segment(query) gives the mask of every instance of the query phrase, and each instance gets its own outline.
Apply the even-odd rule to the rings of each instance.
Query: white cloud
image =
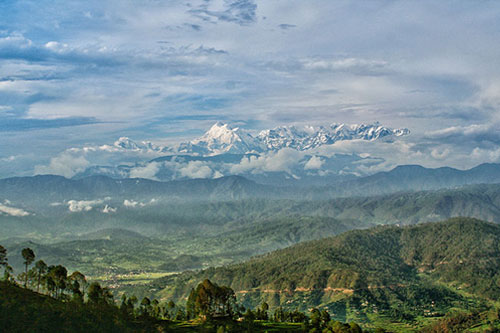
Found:
[[[435,148],[431,150],[431,156],[435,158],[435,159],[442,160],[446,158],[450,153],[450,150],[447,148],[441,150],[437,148]]]
[[[13,207],[10,207],[6,205],[0,204],[0,213],[12,216],[21,217],[31,215],[30,213],[22,209]]]
[[[75,200],[70,200],[67,202],[68,208],[70,212],[77,212],[88,211],[92,210],[95,206],[102,204],[104,200],[99,199],[97,200],[83,200],[79,201]]]
[[[130,172],[129,177],[132,178],[145,178],[150,179],[157,180],[156,175],[159,170],[160,166],[160,163],[154,162],[150,163],[149,163],[144,166],[136,167],[131,169]]]
[[[322,165],[323,167],[324,161],[318,156],[312,156],[307,162],[304,166],[305,171],[306,170],[321,169]]]
[[[90,164],[88,160],[82,155],[77,155],[66,151],[62,153],[55,157],[51,158],[49,165],[35,165],[35,174],[51,174],[60,175],[65,177],[70,178],[76,174],[76,173],[84,171]]]
[[[124,206],[128,208],[134,208],[138,206],[139,207],[144,207],[145,205],[144,203],[140,202],[139,202],[132,200],[125,199],[123,203]]]
[[[213,174],[213,170],[207,165],[201,161],[190,161],[187,165],[180,167],[179,170],[178,170],[183,177],[194,178],[211,178]]]
[[[106,204],[102,211],[104,213],[115,213],[117,210],[117,208],[114,208],[110,206],[107,204]]]
[[[72,141],[81,144],[115,135],[166,136],[160,128],[176,129],[201,128],[202,120],[170,120],[178,117],[205,114],[241,120],[251,120],[255,127],[271,127],[278,123],[381,121],[390,125],[414,126],[423,131],[443,126],[457,129],[470,127],[471,121],[466,113],[459,118],[457,108],[473,105],[484,115],[474,125],[483,126],[492,118],[500,122],[500,78],[499,20],[494,20],[499,8],[498,2],[490,1],[471,7],[461,2],[452,7],[445,2],[350,2],[320,1],[315,4],[297,1],[257,1],[257,7],[250,1],[212,1],[194,0],[189,3],[170,1],[133,2],[129,1],[83,2],[64,9],[63,2],[55,4],[48,12],[45,5],[33,3],[29,12],[18,9],[17,1],[5,2],[4,31],[0,31],[0,76],[7,79],[0,83],[0,88],[19,110],[28,110],[26,116],[44,120],[70,116],[89,116],[109,123],[98,125],[75,126],[71,130],[33,131],[24,135],[33,145],[19,145],[20,139],[0,140],[0,151],[8,156],[7,150],[36,151],[41,156],[48,156],[47,137],[60,152]],[[405,156],[401,146],[394,148],[401,162],[450,164],[467,166],[467,159],[461,164],[455,156],[463,157],[477,147],[482,151],[473,162],[495,155],[493,145],[499,143],[493,134],[465,134],[466,139],[454,141],[450,128],[420,145],[413,145]],[[74,162],[59,160],[35,168],[36,173],[56,173],[71,177],[93,158],[112,166],[114,156],[92,156],[88,152],[84,158]],[[242,170],[252,164],[259,170],[287,170],[293,161],[283,164],[264,158],[239,166]],[[182,171],[187,176],[216,175],[213,167],[190,165]],[[452,109],[437,125],[435,111],[444,107]],[[377,150],[394,162],[387,149],[376,147],[370,156],[377,156]],[[153,170],[139,169],[134,172],[151,176]],[[18,172],[19,164],[9,163],[8,169]],[[285,23],[294,29],[283,30],[276,27]],[[30,161],[29,170],[42,163]],[[58,19],[54,21],[53,12],[58,12]]]
[[[484,149],[477,147],[472,150],[472,151],[470,156],[474,159],[479,161],[490,162],[496,162],[496,163],[500,162],[500,148]]]
[[[240,163],[232,166],[229,171],[234,174],[240,174],[248,172],[256,173],[269,172],[276,172],[283,171],[292,174],[292,168],[298,164],[303,157],[305,153],[290,148],[286,148],[275,152],[271,152],[258,156],[250,156],[242,159]]]

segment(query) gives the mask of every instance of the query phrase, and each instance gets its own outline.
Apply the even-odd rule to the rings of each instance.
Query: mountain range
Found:
[[[302,151],[333,144],[338,141],[361,139],[371,141],[383,138],[398,137],[410,134],[408,128],[394,129],[383,126],[379,123],[355,125],[339,124],[335,123],[327,126],[283,126],[261,131],[255,136],[240,127],[217,121],[202,137],[187,142],[183,142],[176,147],[159,146],[147,141],[138,143],[126,137],[121,137],[114,143],[115,147],[131,150],[148,150],[162,152],[175,152],[179,154],[212,155],[224,154],[228,153],[233,154],[260,153],[270,151],[275,151],[285,148],[291,148]]]
[[[138,178],[115,179],[105,176],[93,176],[76,179],[68,179],[61,176],[48,175],[28,177],[19,177],[0,179],[0,200],[7,200],[13,202],[25,203],[41,201],[48,202],[75,200],[88,200],[108,197],[141,199],[163,197],[172,200],[178,199],[187,200],[227,200],[257,198],[292,199],[304,199],[313,200],[339,197],[368,196],[400,192],[442,189],[477,184],[491,184],[500,183],[500,164],[483,164],[468,170],[461,170],[450,168],[431,169],[416,165],[407,165],[399,166],[387,172],[380,172],[370,176],[360,177],[338,182],[331,185],[302,187],[294,186],[274,186],[258,183],[240,176],[231,176],[212,179],[197,179],[163,182]],[[44,193],[42,198],[38,193]]]
[[[380,124],[360,125],[332,124],[328,126],[305,126],[301,127],[283,126],[253,134],[239,127],[217,122],[202,137],[174,146],[161,146],[148,141],[137,142],[125,137],[121,137],[111,145],[87,147],[82,150],[103,154],[111,153],[109,165],[93,163],[83,170],[78,170],[72,177],[81,178],[96,175],[102,175],[117,178],[133,178],[140,177],[163,181],[199,178],[217,178],[222,176],[239,175],[258,182],[272,185],[299,184],[330,184],[357,176],[370,174],[365,170],[384,161],[380,158],[352,153],[320,154],[315,149],[342,141],[354,140],[363,141],[378,141],[391,142],[398,138],[409,134],[409,129],[391,129]],[[157,157],[146,161],[149,156]]]

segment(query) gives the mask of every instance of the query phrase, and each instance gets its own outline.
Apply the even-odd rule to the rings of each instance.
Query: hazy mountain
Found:
[[[449,188],[466,185],[475,184],[485,184],[500,183],[500,164],[486,163],[465,171],[447,167],[433,169],[424,167],[417,165],[407,165],[399,166],[387,172],[380,172],[370,176],[362,177],[341,184],[342,189],[338,191],[348,195],[372,195],[404,191],[427,190],[445,188]]]
[[[470,216],[500,224],[500,185],[476,185],[452,189],[362,197],[315,200],[311,201],[266,198],[223,201],[192,201],[158,197],[155,201],[123,199],[67,201],[57,206],[47,205],[44,209],[33,206],[24,207],[31,214],[27,216],[0,216],[3,232],[0,239],[17,236],[0,242],[4,245],[18,253],[26,241],[31,240],[52,248],[36,247],[57,261],[75,268],[90,271],[103,270],[103,257],[108,262],[115,260],[113,264],[114,269],[123,271],[131,265],[155,271],[168,259],[170,263],[177,255],[192,255],[196,257],[196,267],[226,264],[304,241],[337,234],[344,231],[383,224],[397,224],[402,225],[441,220],[451,217]],[[131,242],[139,243],[131,257],[129,246]],[[75,258],[85,258],[85,264],[79,264]],[[141,256],[150,257],[147,264]],[[185,267],[194,267],[194,262]],[[19,256],[18,263],[23,263]],[[78,252],[71,251],[78,248]]]
[[[419,166],[399,166],[392,170],[341,182],[338,180],[331,185],[311,187],[279,186],[263,185],[239,176],[232,176],[213,179],[195,179],[165,182],[137,178],[115,179],[104,176],[95,176],[78,179],[67,179],[63,177],[51,175],[0,179],[0,200],[4,200],[27,203],[36,202],[49,203],[73,200],[85,200],[102,199],[109,197],[116,199],[123,198],[151,199],[160,197],[183,200],[229,200],[251,198],[286,198],[298,200],[322,200],[335,197],[368,196],[392,193],[457,187],[466,185],[488,183],[500,183],[500,164],[483,164],[471,169],[463,171],[451,168],[430,169]],[[213,159],[219,159],[223,156],[214,156]]]
[[[279,195],[276,190],[264,185],[260,185],[239,176],[224,177],[216,179],[197,179],[180,181],[162,182],[139,178],[115,179],[104,176],[95,176],[79,179],[68,179],[61,176],[46,175],[29,177],[19,177],[0,179],[0,198],[16,201],[39,201],[50,202],[65,201],[73,199],[89,199],[111,197],[144,198],[150,198],[156,196],[167,196],[174,199],[179,198],[201,200],[207,200],[211,199],[226,200],[250,197],[267,197],[273,193]]]

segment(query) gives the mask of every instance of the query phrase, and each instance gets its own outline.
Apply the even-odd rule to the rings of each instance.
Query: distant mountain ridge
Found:
[[[399,166],[389,171],[323,186],[300,187],[288,186],[283,187],[260,184],[240,176],[230,176],[213,179],[195,179],[163,182],[139,178],[114,179],[106,176],[94,176],[77,179],[67,179],[61,176],[48,175],[28,177],[19,177],[0,179],[0,200],[25,200],[38,197],[42,193],[45,200],[59,200],[99,198],[120,196],[139,197],[167,196],[175,198],[202,200],[229,200],[251,198],[281,198],[313,200],[340,197],[362,196],[362,197],[400,192],[432,190],[478,184],[491,184],[500,183],[500,164],[490,164],[481,165],[465,171],[449,168],[443,168],[431,169],[415,165]]]
[[[393,129],[385,127],[377,123],[367,125],[363,124],[359,125],[333,124],[326,126],[312,127],[314,126],[305,126],[301,128],[293,126],[286,126],[278,127],[274,129],[261,131],[257,137],[268,149],[277,150],[287,147],[303,151],[306,150],[316,148],[320,146],[333,144],[338,141],[352,140],[359,139],[370,141],[376,140],[385,137],[393,136],[398,137],[407,135],[411,132],[407,128],[397,129]]]
[[[214,179],[197,179],[178,181],[162,182],[139,178],[114,179],[106,176],[93,176],[80,179],[68,179],[62,176],[48,175],[39,175],[31,177],[19,177],[0,179],[0,198],[11,198],[7,200],[26,200],[39,197],[42,192],[44,200],[56,200],[103,198],[109,196],[125,196],[130,198],[139,197],[148,197],[162,195],[174,198],[211,199],[217,199],[228,200],[243,197],[265,196],[269,193],[270,187],[258,184],[239,176],[231,176]]]
[[[207,156],[222,154],[237,154],[260,153],[288,148],[304,151],[326,145],[331,145],[338,141],[353,140],[364,140],[371,141],[389,137],[399,137],[411,134],[408,128],[393,129],[383,126],[379,123],[355,125],[340,124],[334,123],[328,126],[304,126],[300,127],[292,126],[282,126],[260,131],[255,137],[248,131],[240,127],[217,121],[206,133],[199,138],[186,142],[181,143],[178,147],[159,146],[147,141],[138,143],[126,137],[121,137],[114,143],[114,147],[134,151],[141,150],[161,152],[168,152],[182,154],[191,154]]]
[[[427,168],[417,165],[404,165],[398,166],[389,171],[377,173],[373,175],[359,178],[349,181],[343,182],[341,186],[353,195],[375,195],[378,193],[389,193],[407,191],[415,191],[430,190],[476,184],[487,184],[500,183],[500,164],[490,163],[485,163],[467,170],[460,170],[448,167],[434,168]]]

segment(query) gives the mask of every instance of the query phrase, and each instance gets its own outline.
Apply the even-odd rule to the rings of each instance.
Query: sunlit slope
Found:
[[[254,258],[244,263],[166,278],[157,281],[155,287],[165,289],[160,293],[167,297],[176,297],[184,294],[197,281],[206,278],[228,285],[238,291],[242,299],[252,303],[259,298],[269,299],[270,294],[275,301],[285,302],[304,292],[314,295],[296,306],[305,306],[334,303],[341,298],[349,298],[356,303],[375,300],[390,308],[400,302],[405,304],[411,300],[408,295],[390,295],[400,289],[423,291],[440,294],[438,282],[453,285],[476,295],[496,300],[500,295],[500,288],[497,283],[500,277],[500,226],[470,218],[455,218],[441,223],[431,223],[408,227],[378,227],[365,230],[350,231],[338,236],[303,243]],[[389,294],[381,299],[381,292]]]

